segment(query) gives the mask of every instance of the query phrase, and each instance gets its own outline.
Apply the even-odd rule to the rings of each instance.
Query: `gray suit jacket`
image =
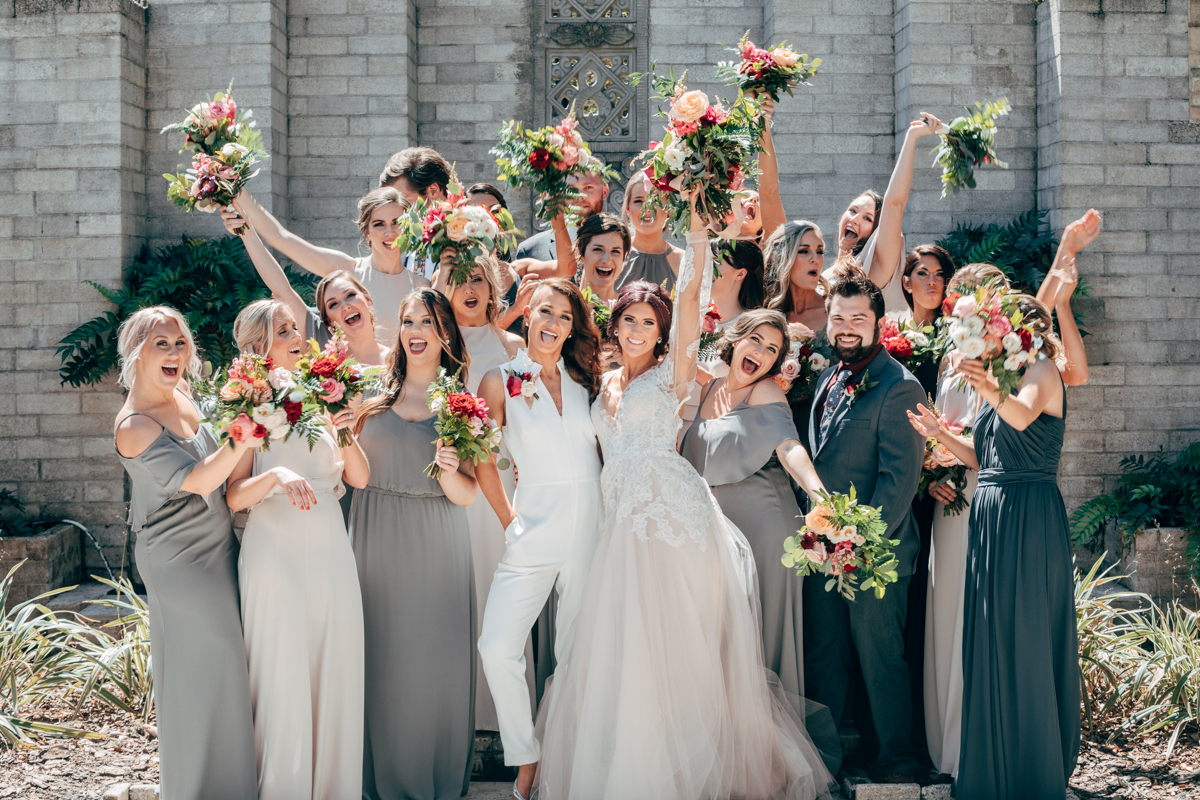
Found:
[[[514,256],[514,260],[527,257],[542,261],[550,261],[556,259],[554,231],[549,229],[540,232],[520,242]]]
[[[919,535],[911,505],[919,485],[925,442],[907,419],[906,411],[913,410],[927,398],[918,380],[882,348],[867,368],[868,380],[877,384],[852,402],[843,401],[832,420],[829,435],[823,447],[816,447],[819,422],[816,418],[816,402],[810,414],[808,436],[814,465],[827,490],[846,493],[854,485],[860,502],[881,508],[883,518],[888,524],[887,538],[900,540],[895,552],[898,563],[897,575],[903,577],[913,573],[919,548]],[[836,364],[820,375],[813,395],[819,398],[834,375]]]

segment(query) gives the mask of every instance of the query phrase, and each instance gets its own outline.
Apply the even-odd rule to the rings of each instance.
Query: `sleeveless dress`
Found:
[[[376,313],[376,340],[392,348],[397,340],[399,328],[399,309],[401,303],[414,289],[430,285],[426,276],[406,267],[397,273],[385,273],[372,268],[371,259],[368,255],[357,259],[352,273],[370,292]]]
[[[254,712],[260,800],[336,800],[360,797],[363,723],[363,646],[362,607],[353,556],[337,499],[341,488],[342,462],[334,438],[324,431],[311,451],[305,439],[296,436],[254,455],[254,475],[282,465],[308,480],[318,501],[306,511],[292,505],[283,487],[276,486],[250,512],[243,536],[239,567],[246,650]]]
[[[668,258],[673,250],[669,249],[661,253],[645,253],[635,250],[631,250],[624,264],[617,282],[618,290],[628,284],[636,281],[643,280],[662,286],[670,293],[674,288],[676,281],[676,274],[672,269]]]
[[[221,447],[208,423],[201,423],[195,437],[183,438],[165,428],[144,452],[130,459],[117,453],[131,481],[131,495],[128,522],[136,536],[135,559],[147,591],[154,678],[153,694],[159,734],[160,788],[162,800],[206,800],[217,797],[233,800],[254,800],[258,797],[251,702],[238,602],[237,547],[223,485],[206,497],[186,492],[179,488],[195,466]]]
[[[474,635],[475,596],[470,541],[465,509],[447,499],[439,483],[422,473],[435,456],[435,417],[410,423],[389,408],[366,419],[359,440],[372,468],[368,486],[355,492],[351,514],[350,534],[362,589],[366,636],[366,728],[362,765],[364,800],[457,798],[467,792],[473,755],[475,670]]]
[[[980,467],[978,486],[972,502],[968,541],[963,640],[964,693],[957,796],[978,799],[1060,800],[1074,769],[1080,742],[1080,692],[1072,556],[1067,516],[1056,481],[1066,421],[1043,413],[1021,432],[1002,420],[990,404],[978,414],[974,440]]]
[[[471,505],[466,507],[474,572],[476,600],[476,621],[474,635],[476,641],[482,631],[483,613],[495,571],[504,553],[504,529],[483,493],[479,492]],[[469,360],[467,390],[477,395],[480,382],[488,372],[510,360],[507,349],[495,329],[491,325],[475,327],[459,326]],[[477,730],[498,731],[499,726],[495,705],[477,653],[476,679],[475,725]],[[498,471],[507,495],[511,501],[515,491],[514,469]],[[532,694],[534,677],[532,639],[526,646],[527,680]],[[506,440],[502,439],[499,449],[501,457],[511,459]]]
[[[976,470],[968,470],[966,487],[959,487],[969,504],[958,514],[945,516],[943,503],[936,501],[933,518],[927,594],[924,651],[924,711],[926,740],[931,760],[938,772],[955,776],[958,771],[963,683],[962,666],[963,598],[970,505],[978,480]],[[948,368],[939,383],[936,405],[946,419],[957,424],[973,427],[979,404],[979,396],[969,385],[958,388],[959,374]]]
[[[668,357],[630,382],[613,416],[604,409],[602,399],[593,404],[592,417],[606,459],[602,475],[605,521],[587,584],[573,644],[547,692],[541,715],[543,757],[537,779],[542,800],[601,798],[811,798],[827,793],[831,778],[763,660],[753,556],[742,534],[723,516],[704,479],[675,450],[680,407],[689,387],[679,385],[673,358],[695,358],[697,329],[681,349],[679,332],[673,328]],[[679,286],[689,286],[695,247],[688,248]],[[712,277],[707,258],[699,270],[703,288]]]

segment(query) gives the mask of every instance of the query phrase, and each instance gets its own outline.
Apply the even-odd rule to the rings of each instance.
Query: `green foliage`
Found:
[[[975,188],[974,170],[976,166],[991,164],[1007,169],[1008,164],[997,158],[994,142],[997,118],[1008,114],[1012,108],[1005,96],[995,101],[984,104],[976,102],[974,111],[968,107],[966,116],[956,118],[946,126],[946,133],[941,134],[939,144],[932,152],[935,157],[934,164],[942,166],[943,198],[956,193],[964,188]]]
[[[104,702],[146,720],[153,706],[152,699],[153,674],[150,653],[149,611],[146,604],[134,591],[128,579],[123,577],[119,584],[97,577],[98,581],[116,590],[116,599],[101,599],[96,603],[118,609],[119,618],[104,627],[116,629],[116,635],[101,631],[84,646],[92,666],[79,685],[78,705],[82,705],[92,694]]]
[[[1172,461],[1161,451],[1148,459],[1142,456],[1124,458],[1120,463],[1122,471],[1117,488],[1113,492],[1088,500],[1079,507],[1071,518],[1072,540],[1078,545],[1086,544],[1095,539],[1109,520],[1115,520],[1124,541],[1150,527],[1178,527],[1189,531],[1188,558],[1193,576],[1200,577],[1200,509],[1200,442],[1194,442]]]
[[[236,354],[231,332],[237,313],[249,303],[267,297],[269,293],[256,274],[240,240],[234,237],[203,239],[185,237],[182,242],[153,252],[144,249],[127,271],[121,289],[112,289],[87,281],[103,296],[117,307],[81,325],[60,342],[57,352],[63,364],[60,370],[61,383],[76,386],[96,384],[118,365],[117,330],[121,322],[139,309],[159,304],[172,306],[183,313],[192,329],[201,357],[215,364],[229,363]],[[292,273],[291,280],[306,301],[311,302],[314,279],[312,275]]]

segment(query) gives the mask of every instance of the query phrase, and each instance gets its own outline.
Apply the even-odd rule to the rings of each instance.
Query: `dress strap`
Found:
[[[166,431],[167,427],[156,419],[144,413],[134,411],[122,418],[115,424],[114,431],[125,421],[134,416],[143,416],[153,421]]]

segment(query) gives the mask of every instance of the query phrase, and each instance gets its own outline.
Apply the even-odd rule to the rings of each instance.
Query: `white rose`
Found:
[[[275,411],[274,405],[267,403],[254,407],[252,414],[252,418],[257,423],[266,425],[265,420]]]
[[[983,320],[977,316],[972,316],[967,318],[963,322],[963,326],[969,334],[978,334],[983,332],[985,325]]]
[[[490,218],[487,218],[480,223],[483,227],[485,231],[484,236],[490,238],[495,238],[499,233],[498,225]]]
[[[957,348],[966,358],[973,359],[977,358],[983,354],[986,348],[986,343],[983,338],[976,336],[967,336]]]
[[[290,371],[283,368],[278,368],[270,371],[268,376],[268,380],[273,389],[278,390],[291,389],[294,385]]]
[[[468,426],[472,436],[479,437],[482,433],[484,429],[484,425],[483,421],[477,418],[473,418]]]
[[[443,397],[437,396],[429,403],[431,411],[438,413],[445,406],[445,401]]]
[[[673,171],[678,171],[682,169],[684,161],[684,154],[679,148],[673,147],[667,147],[663,154],[664,159],[669,167]]]
[[[801,347],[801,343],[797,341],[790,342],[789,353],[788,353],[790,357],[797,358]]]
[[[522,397],[527,399],[532,398],[536,391],[532,381],[526,381],[522,383],[521,390]]]
[[[970,334],[960,325],[952,325],[950,328],[950,338],[955,347],[961,349],[961,345]]]
[[[227,157],[236,155],[238,159],[248,153],[248,148],[239,144],[230,142],[224,145],[221,151],[222,155]]]
[[[1020,337],[1015,333],[1009,333],[1004,336],[1002,340],[1003,345],[1006,351],[1011,354],[1021,351],[1022,347]]]
[[[829,365],[829,360],[819,353],[814,353],[809,360],[810,363],[815,370],[819,372],[825,370]]]
[[[302,390],[296,389],[289,394],[288,399],[290,402],[297,403],[301,402],[304,398],[304,393]]]
[[[466,237],[479,239],[486,237],[486,227],[482,222],[470,221],[464,227],[463,232]]]
[[[1003,366],[1005,370],[1012,371],[1017,371],[1025,360],[1023,353],[1011,353],[1004,359]]]
[[[926,347],[929,343],[928,337],[922,332],[914,330],[907,330],[904,335],[917,347]]]
[[[272,432],[272,435],[276,430],[287,427],[287,416],[285,412],[279,409],[277,409],[260,422]]]

